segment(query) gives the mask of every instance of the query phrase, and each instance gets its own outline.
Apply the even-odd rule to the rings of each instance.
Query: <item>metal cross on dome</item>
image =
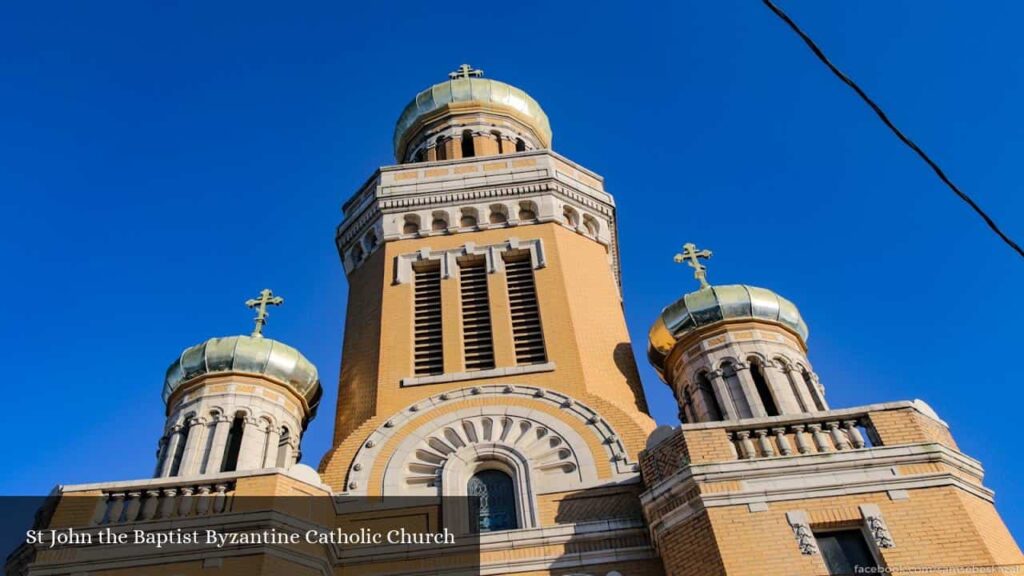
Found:
[[[702,289],[710,286],[706,279],[706,267],[700,263],[699,258],[710,259],[712,252],[706,249],[698,250],[693,243],[686,243],[683,247],[683,252],[675,255],[674,260],[677,263],[685,263],[694,269],[694,278],[700,282]]]
[[[269,289],[263,289],[260,293],[259,297],[255,299],[250,299],[245,302],[246,306],[250,308],[257,308],[257,314],[255,318],[255,328],[251,335],[256,338],[262,338],[262,328],[266,325],[269,314],[267,311],[267,305],[280,306],[284,301],[283,297],[274,296],[273,292]]]
[[[470,64],[462,64],[454,71],[449,73],[449,78],[451,79],[477,77],[482,77],[484,72],[480,69],[474,69]]]

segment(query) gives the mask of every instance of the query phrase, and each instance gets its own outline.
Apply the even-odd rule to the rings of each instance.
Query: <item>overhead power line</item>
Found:
[[[991,230],[1020,256],[1024,258],[1024,250],[1018,244],[1002,231],[992,218],[969,196],[953,183],[938,164],[934,161],[914,142],[901,131],[889,118],[880,106],[871,98],[848,76],[835,65],[830,60],[811,38],[780,8],[770,0],[761,0],[769,9],[789,26],[806,44],[818,59],[836,76],[856,93],[875,113],[884,124],[895,134],[897,138],[917,154],[935,173],[941,181],[982,218]]]

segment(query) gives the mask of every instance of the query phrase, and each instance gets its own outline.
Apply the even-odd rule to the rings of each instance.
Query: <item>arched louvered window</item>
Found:
[[[481,471],[471,477],[468,483],[468,494],[470,501],[470,526],[477,532],[484,532],[516,529],[518,525],[513,479],[507,474],[499,470],[490,469]]]

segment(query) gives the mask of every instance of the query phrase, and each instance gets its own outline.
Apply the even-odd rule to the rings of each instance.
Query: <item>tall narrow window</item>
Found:
[[[767,416],[778,416],[779,412],[764,374],[763,368],[759,360],[750,359],[750,370],[755,386],[757,392]]]
[[[535,286],[533,269],[529,250],[508,251],[504,255],[514,342],[517,364],[530,364],[545,363],[546,357],[539,308]]]
[[[433,261],[414,266],[414,373],[418,376],[443,374],[443,352],[441,299],[439,262]]]
[[[168,476],[175,476],[179,475],[181,463],[192,426],[193,417],[188,417],[184,421],[180,439],[173,456],[172,466]]]
[[[706,372],[700,372],[697,377],[697,389],[705,408],[706,416],[709,421],[720,421],[724,419],[721,408],[719,405],[711,383],[708,378]]]
[[[289,449],[290,435],[289,429],[286,427],[282,427],[278,447],[275,466],[279,468],[287,468],[291,462],[288,462],[290,455]]]
[[[237,468],[238,460],[245,423],[244,415],[240,414],[235,416],[229,429],[221,471],[226,472],[235,471]]]
[[[848,575],[872,573],[877,573],[879,567],[872,554],[861,530],[845,530],[815,534],[815,538],[824,561],[830,575]]]
[[[467,257],[460,262],[460,283],[465,363],[466,370],[479,370],[490,369],[495,367],[487,282],[487,274],[484,257]]]
[[[825,408],[814,383],[810,373],[806,369],[802,371],[802,375],[804,382],[818,412],[819,411],[824,411]]]
[[[475,155],[475,151],[472,132],[469,129],[462,132],[461,147],[462,157],[465,158],[473,157]]]
[[[515,502],[515,493],[512,478],[507,474],[498,470],[484,470],[474,475],[468,482],[468,495],[470,500],[471,518],[471,526],[478,532],[483,532],[514,529],[518,527]]]

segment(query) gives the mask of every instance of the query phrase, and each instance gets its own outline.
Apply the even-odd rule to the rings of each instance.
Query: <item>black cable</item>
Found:
[[[901,141],[915,152],[956,195],[970,206],[985,222],[993,232],[1022,257],[1024,257],[1024,250],[1004,232],[999,227],[993,220],[976,202],[963,192],[951,181],[940,167],[916,144],[894,125],[883,110],[850,78],[835,66],[809,36],[784,12],[770,0],[762,0],[765,5],[791,28],[807,45],[817,58],[829,68],[838,78],[852,89],[876,114],[880,119]]]

